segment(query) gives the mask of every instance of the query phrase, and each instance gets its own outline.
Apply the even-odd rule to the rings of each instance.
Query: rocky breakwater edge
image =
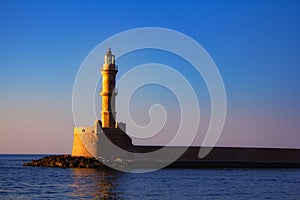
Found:
[[[89,158],[81,156],[77,157],[69,155],[50,155],[37,160],[34,160],[23,164],[23,166],[42,167],[53,167],[72,168],[108,168],[100,162],[100,161],[95,158]]]
[[[34,160],[23,164],[23,166],[40,167],[51,167],[72,168],[93,168],[108,169],[112,169],[112,168],[105,165],[102,163],[106,163],[108,164],[114,168],[127,168],[132,165],[131,164],[132,160],[123,160],[119,158],[109,159],[110,160],[104,159],[103,158],[100,162],[98,159],[94,158],[80,156],[62,155],[50,155],[37,160]]]

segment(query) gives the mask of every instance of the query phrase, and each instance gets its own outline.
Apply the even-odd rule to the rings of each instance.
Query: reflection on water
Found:
[[[145,200],[162,199],[182,199],[186,200],[203,199],[300,199],[300,169],[164,169],[149,173],[125,173],[113,171],[107,171],[95,169],[47,168],[25,167],[21,165],[25,162],[37,159],[44,155],[2,155],[0,158],[0,199],[90,199],[141,199]]]
[[[70,185],[73,191],[72,198],[77,198],[81,199],[85,198],[108,199],[122,199],[118,195],[117,189],[118,183],[118,178],[123,174],[116,171],[110,170],[88,169],[72,169],[72,175],[73,183]]]

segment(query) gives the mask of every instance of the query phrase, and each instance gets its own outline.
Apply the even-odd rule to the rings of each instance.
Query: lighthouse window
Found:
[[[82,132],[85,132],[85,129],[82,129]]]

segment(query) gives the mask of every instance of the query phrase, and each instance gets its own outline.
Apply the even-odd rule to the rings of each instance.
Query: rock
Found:
[[[99,168],[101,167],[106,168],[100,161],[95,158],[90,158],[79,156],[81,157],[73,157],[70,155],[50,155],[52,156],[47,156],[43,158],[26,163],[23,164],[23,166],[43,167],[53,167],[72,168]]]

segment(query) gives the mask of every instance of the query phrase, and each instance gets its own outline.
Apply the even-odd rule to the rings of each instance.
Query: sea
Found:
[[[90,169],[60,168],[28,167],[22,166],[23,163],[44,157],[46,155],[0,155],[0,199],[90,199],[149,199],[153,200],[162,199],[175,200],[204,199],[290,199],[300,199],[300,169],[233,169],[229,168],[219,169],[162,169],[157,171],[146,173],[125,173],[112,170]]]

